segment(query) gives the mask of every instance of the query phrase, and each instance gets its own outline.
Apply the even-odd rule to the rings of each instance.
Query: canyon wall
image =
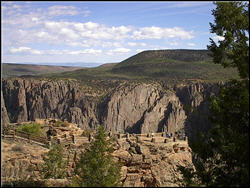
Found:
[[[95,128],[101,124],[105,126],[106,130],[114,132],[127,133],[144,133],[168,131],[173,133],[174,131],[184,130],[186,134],[193,134],[193,129],[205,130],[210,126],[207,120],[208,110],[208,97],[218,93],[218,84],[213,84],[199,83],[188,85],[180,85],[170,89],[164,89],[160,84],[156,83],[146,84],[147,83],[128,84],[119,86],[106,95],[101,97],[88,96],[79,82],[70,80],[62,80],[58,81],[46,80],[36,80],[15,78],[17,79],[3,79],[2,84],[1,99],[2,121],[7,122],[14,122],[33,121],[37,118],[55,118],[77,124],[81,129]]]

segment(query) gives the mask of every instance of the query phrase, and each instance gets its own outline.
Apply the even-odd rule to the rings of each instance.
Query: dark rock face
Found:
[[[184,126],[184,122],[186,118],[185,113],[182,108],[179,100],[175,93],[170,91],[163,92],[160,87],[160,85],[144,84],[136,86],[130,90],[127,88],[122,88],[113,94],[107,104],[107,113],[105,117],[103,123],[107,129],[113,132],[118,132],[122,133],[126,132],[133,133],[145,133],[167,131],[171,132]]]
[[[183,105],[185,112],[187,116],[185,127],[185,132],[190,136],[194,136],[197,130],[198,131],[206,132],[211,128],[211,124],[208,119],[209,115],[209,98],[215,95],[215,96],[218,95],[219,89],[219,84],[209,84],[205,83],[201,84],[196,83],[196,84],[188,86],[184,86],[176,87],[174,89],[181,102]]]
[[[95,117],[94,110],[93,106],[89,103],[92,103],[86,97],[82,95],[79,85],[77,83],[70,81],[67,82],[63,81],[51,82],[47,81],[31,80],[25,80],[18,79],[14,80],[2,80],[2,86],[3,96],[6,108],[11,122],[33,121],[37,118],[57,118],[62,120],[66,120],[73,123],[77,123],[80,127],[84,129],[90,126],[95,127],[98,123]],[[88,123],[91,122],[91,125]]]
[[[3,91],[4,103],[8,113],[10,114],[9,117],[10,121],[15,122],[19,122],[26,121],[27,119],[27,109],[26,102],[25,89],[22,80],[15,80],[11,82],[9,82],[7,88],[4,84],[4,82],[2,82],[2,88],[6,88]]]
[[[193,134],[192,130],[197,128],[203,130],[202,125],[208,125],[206,117],[209,114],[208,109],[208,98],[218,92],[218,88],[217,84],[211,84],[199,83],[187,86],[178,86],[169,90],[165,90],[158,84],[136,84],[117,88],[100,102],[89,97],[84,94],[83,90],[77,82],[70,80],[53,81],[20,79],[4,79],[2,82],[2,120],[14,122],[32,121],[38,118],[55,118],[69,121],[67,122],[76,123],[81,129],[94,128],[101,124],[104,125],[106,129],[113,132],[127,133],[144,133],[168,131],[172,133],[179,130],[184,130],[189,134]]]
[[[1,112],[2,116],[1,119],[4,123],[8,123],[9,121],[9,119],[5,105],[3,97],[3,94],[1,90]]]

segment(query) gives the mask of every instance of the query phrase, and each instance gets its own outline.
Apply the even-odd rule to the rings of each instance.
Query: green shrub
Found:
[[[62,123],[62,121],[58,120],[60,121],[55,121],[57,122],[53,125],[56,127],[60,127]]]
[[[53,125],[56,127],[69,127],[70,124],[66,121],[62,122],[64,121],[57,120],[59,121],[55,121],[57,122]]]
[[[80,160],[76,163],[75,174],[79,176],[72,179],[71,185],[75,186],[86,187],[109,187],[120,186],[121,170],[121,164],[113,160],[112,154],[113,152],[112,143],[108,140],[103,126],[99,126],[95,138],[91,143],[89,148],[86,148],[85,152],[80,154]]]
[[[40,124],[32,123],[28,124],[23,124],[17,128],[17,131],[21,131],[31,134],[35,136],[40,136],[38,137],[44,136],[42,131],[41,126]]]
[[[49,151],[43,158],[44,163],[42,165],[42,169],[41,171],[43,180],[44,179],[52,178],[57,179],[61,179],[66,177],[66,170],[68,161],[65,161],[63,158],[63,147],[59,144],[56,143],[53,139],[51,143],[52,145]]]

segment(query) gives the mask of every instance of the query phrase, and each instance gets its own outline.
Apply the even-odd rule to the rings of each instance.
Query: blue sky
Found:
[[[210,29],[209,22],[213,22],[214,18],[211,14],[211,10],[216,8],[211,1],[169,1],[126,1],[81,1],[55,1],[49,2],[43,1],[37,2],[1,1],[1,10],[2,18],[1,22],[2,34],[2,62],[9,63],[23,63],[21,62],[37,63],[88,62],[104,63],[119,62],[144,50],[165,49],[205,49],[209,42],[209,36],[215,40],[221,40],[221,37],[210,33]]]

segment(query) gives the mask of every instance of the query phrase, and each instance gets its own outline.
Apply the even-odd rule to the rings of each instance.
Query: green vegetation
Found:
[[[149,51],[145,51],[131,57],[117,64],[112,64],[108,66],[101,66],[94,68],[81,69],[75,71],[60,73],[42,75],[46,77],[57,79],[64,79],[69,78],[84,81],[91,86],[95,85],[94,83],[105,81],[106,85],[116,84],[113,80],[136,80],[143,81],[154,80],[158,81],[162,80],[170,84],[183,83],[188,83],[199,80],[201,81],[212,82],[225,81],[232,78],[238,79],[237,71],[235,68],[225,69],[219,65],[213,63],[208,50],[153,50]]]
[[[41,137],[45,136],[45,135],[41,128],[41,125],[34,123],[30,123],[28,124],[23,124],[17,128],[17,131],[22,131],[30,134],[34,136]]]
[[[56,66],[38,65],[22,64],[6,63],[1,63],[1,66],[2,76],[5,77],[19,76],[26,75],[31,75],[36,76],[37,74],[54,73],[58,72],[71,71],[76,70],[81,68],[79,67],[74,67],[60,66]]]
[[[74,71],[59,73],[47,74],[36,76],[37,79],[61,80],[70,81],[76,81],[80,83],[81,89],[88,97],[93,96],[98,101],[102,100],[102,97],[110,93],[122,84],[145,83],[152,83],[157,82],[170,88],[176,84],[187,84],[196,83],[197,81],[215,83],[222,81],[227,81],[230,79],[239,79],[236,68],[231,68],[225,69],[221,66],[212,62],[212,58],[208,54],[209,50],[152,50],[150,51],[145,51],[131,57],[119,63],[104,65],[98,67],[81,69]]]
[[[64,121],[57,120],[59,121],[55,121],[57,122],[53,125],[56,127],[69,127],[70,124],[66,121],[62,122]]]
[[[94,140],[91,144],[90,148],[87,148],[85,152],[81,154],[80,159],[76,166],[75,172],[77,175],[74,179],[72,184],[75,186],[99,187],[108,187],[119,186],[120,180],[120,173],[121,169],[120,165],[113,161],[111,154],[113,151],[111,143],[107,139],[103,126],[100,126]]]
[[[214,125],[207,135],[199,133],[196,140],[189,143],[194,153],[195,159],[194,163],[196,168],[195,172],[189,169],[181,168],[185,177],[187,186],[194,185],[217,186],[243,186],[247,187],[249,184],[249,45],[248,30],[249,26],[248,5],[246,2],[218,2],[214,4],[218,7],[212,12],[215,18],[215,24],[211,24],[211,32],[226,38],[217,45],[211,38],[211,45],[207,46],[213,53],[213,61],[226,67],[236,67],[239,73],[241,80],[232,80],[226,85],[222,86],[218,97],[212,97],[210,108],[211,113],[210,120]]]
[[[57,142],[53,141],[51,143],[51,148],[45,157],[44,155],[43,157],[44,163],[42,166],[42,171],[41,169],[42,174],[42,178],[45,179],[51,178],[58,179],[66,177],[66,173],[67,161],[64,161],[63,156],[63,149],[61,145],[56,143]]]

